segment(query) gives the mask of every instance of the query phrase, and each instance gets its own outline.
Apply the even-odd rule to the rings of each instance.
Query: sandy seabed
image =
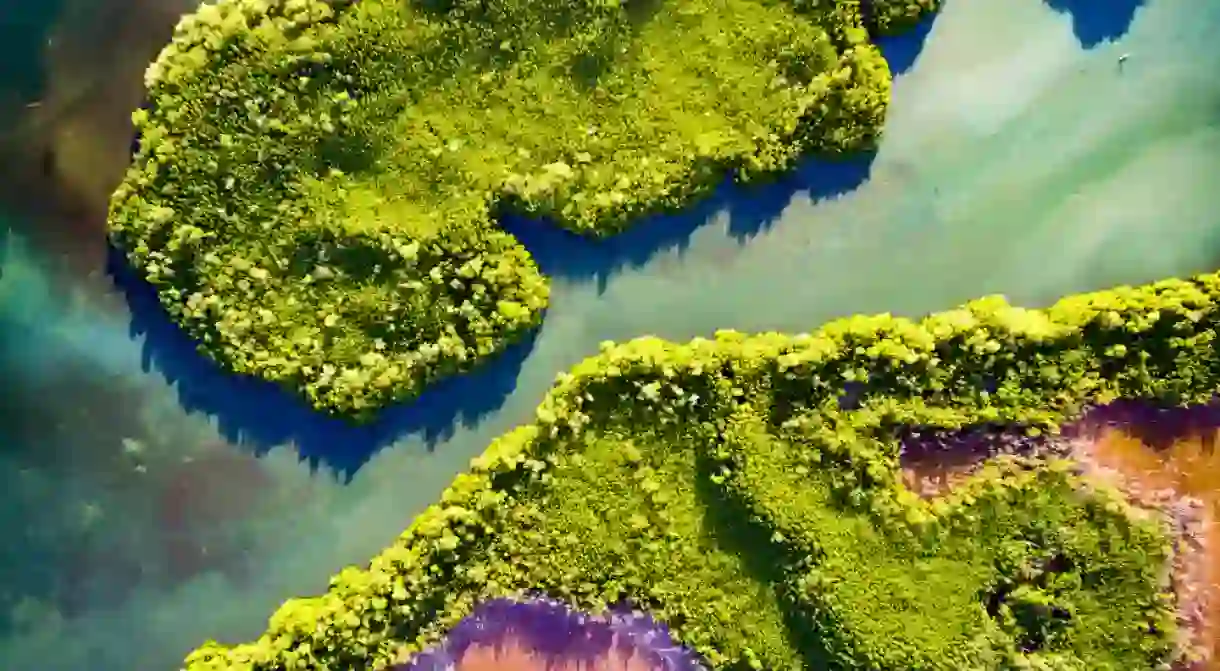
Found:
[[[454,666],[455,671],[654,671],[654,667],[641,655],[625,653],[619,645],[613,645],[603,656],[592,661],[580,659],[553,659],[537,652],[524,642],[514,637],[499,645],[480,644],[467,650]]]

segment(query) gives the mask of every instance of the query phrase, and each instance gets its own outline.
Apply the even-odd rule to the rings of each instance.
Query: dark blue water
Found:
[[[1116,40],[1126,33],[1134,18],[1136,11],[1145,4],[1145,0],[1045,0],[1049,6],[1059,11],[1069,13],[1072,19],[1073,31],[1083,47],[1092,48],[1103,42]]]

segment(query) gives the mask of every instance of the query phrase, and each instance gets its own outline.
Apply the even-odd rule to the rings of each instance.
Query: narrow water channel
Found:
[[[1101,22],[1068,0],[977,0],[950,3],[931,28],[922,51],[896,83],[885,143],[869,166],[806,170],[784,185],[721,200],[652,233],[581,256],[593,261],[572,265],[561,240],[531,240],[555,282],[552,307],[536,341],[464,382],[454,384],[374,433],[348,433],[218,375],[192,355],[136,290],[119,291],[106,271],[102,229],[105,198],[124,164],[126,111],[138,101],[142,67],[168,33],[179,0],[68,0],[38,62],[45,80],[0,96],[0,112],[10,130],[0,141],[6,239],[0,291],[0,521],[9,534],[0,554],[0,669],[165,671],[206,637],[236,642],[257,635],[284,598],[324,590],[328,576],[346,564],[362,562],[394,538],[493,437],[528,418],[556,374],[596,351],[599,342],[650,334],[681,340],[721,329],[802,331],[835,317],[861,312],[927,313],[985,293],[1004,293],[1017,303],[1040,306],[1068,293],[1215,269],[1220,265],[1220,48],[1220,3],[1159,0],[1115,3],[1127,16]],[[1180,458],[1183,490],[1215,491],[1201,474],[1215,463]],[[1153,477],[1166,454],[1127,446],[1123,460]]]

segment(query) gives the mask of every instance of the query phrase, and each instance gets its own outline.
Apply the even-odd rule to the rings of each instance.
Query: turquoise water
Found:
[[[800,331],[853,312],[926,313],[990,292],[1023,304],[1042,305],[1066,293],[1213,269],[1220,260],[1220,46],[1220,3],[1152,0],[1145,5],[1032,0],[971,0],[951,3],[931,28],[921,54],[896,83],[886,140],[871,165],[835,172],[808,170],[788,184],[719,201],[687,217],[662,221],[665,231],[638,235],[614,251],[587,251],[576,264],[570,243],[554,236],[532,240],[546,269],[556,274],[552,308],[533,346],[449,386],[375,432],[349,433],[224,378],[190,355],[136,291],[115,292],[104,272],[98,201],[121,170],[122,109],[99,92],[47,127],[46,141],[68,158],[37,197],[55,205],[72,198],[79,206],[12,213],[0,289],[0,519],[9,533],[0,555],[0,669],[165,671],[206,637],[236,642],[257,635],[276,606],[288,596],[322,591],[330,574],[384,547],[496,435],[527,419],[557,373],[596,351],[599,342],[650,334],[681,340],[723,328]],[[84,47],[47,84],[50,99],[100,79],[129,95],[140,74],[137,58],[95,57]],[[145,11],[164,26],[166,9],[144,1],[124,15],[134,36]],[[110,55],[91,21],[78,21],[80,37]],[[1091,20],[1085,9],[1103,4],[1118,14]]]

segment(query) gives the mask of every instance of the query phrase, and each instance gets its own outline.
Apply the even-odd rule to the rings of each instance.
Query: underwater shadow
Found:
[[[795,197],[803,195],[813,201],[833,199],[854,191],[868,179],[876,152],[841,158],[807,157],[795,168],[758,183],[739,184],[730,173],[710,194],[680,211],[648,215],[635,222],[625,231],[603,238],[592,238],[562,228],[547,220],[508,212],[496,217],[500,226],[515,237],[529,252],[543,273],[551,277],[580,281],[596,281],[599,293],[605,290],[610,278],[629,268],[643,266],[655,255],[670,248],[684,253],[694,232],[725,214],[728,219],[728,232],[740,245],[772,226]],[[895,75],[906,72],[918,58],[940,12],[934,12],[902,35],[878,37],[875,41]]]
[[[874,35],[870,38],[878,47],[889,66],[892,75],[897,76],[904,74],[912,67],[918,58],[937,19],[940,15],[940,11],[935,11],[924,17],[914,26],[896,35]]]
[[[458,423],[468,428],[504,404],[537,337],[537,331],[471,371],[435,382],[419,398],[385,410],[373,423],[358,426],[314,410],[294,394],[271,383],[248,376],[232,375],[197,350],[193,342],[167,315],[149,284],[137,276],[119,250],[107,245],[107,272],[126,298],[132,315],[131,334],[144,337],[143,364],[145,370],[157,369],[176,387],[181,406],[216,418],[223,437],[260,455],[278,445],[293,442],[301,458],[315,467],[322,463],[348,481],[379,449],[406,435],[422,435],[430,448],[451,436]],[[679,212],[646,216],[622,233],[602,239],[583,237],[546,221],[510,214],[499,217],[500,224],[524,245],[544,273],[553,278],[595,280],[603,292],[610,277],[628,267],[641,265],[666,248],[686,249],[695,230],[726,214],[729,234],[741,244],[772,226],[793,199],[802,194],[814,201],[833,199],[855,190],[869,178],[875,151],[844,158],[807,157],[796,168],[759,183],[742,185],[730,173],[710,195]],[[935,13],[905,35],[877,40],[895,73],[913,64],[935,20]],[[137,153],[141,142],[137,132],[131,139],[130,151]]]
[[[599,293],[606,289],[609,279],[629,268],[643,266],[656,254],[672,247],[683,253],[696,230],[727,214],[729,234],[741,244],[772,226],[795,196],[803,193],[815,201],[839,197],[856,189],[868,178],[875,151],[858,156],[834,160],[817,157],[804,160],[796,169],[778,175],[770,181],[741,185],[730,175],[710,194],[678,212],[648,215],[635,222],[625,231],[600,239],[581,235],[562,228],[550,221],[508,213],[498,216],[499,224],[516,238],[529,252],[543,273],[553,278],[583,281],[597,280]]]
[[[1090,49],[1102,43],[1115,40],[1123,36],[1129,29],[1137,10],[1145,4],[1145,0],[1044,0],[1048,7],[1058,12],[1068,14],[1072,17],[1073,32],[1083,48]]]
[[[131,313],[130,335],[144,338],[141,361],[144,372],[158,371],[176,388],[179,404],[188,411],[198,411],[216,419],[222,437],[262,457],[276,446],[293,443],[302,461],[308,461],[313,470],[324,464],[345,483],[382,448],[407,435],[422,436],[430,450],[439,442],[450,438],[459,425],[470,429],[504,404],[537,337],[538,329],[469,372],[434,381],[418,398],[386,408],[372,421],[361,426],[311,408],[301,397],[273,383],[250,376],[232,374],[197,349],[192,338],[174,323],[161,305],[153,287],[137,275],[119,250],[108,244],[107,272],[126,299]]]

